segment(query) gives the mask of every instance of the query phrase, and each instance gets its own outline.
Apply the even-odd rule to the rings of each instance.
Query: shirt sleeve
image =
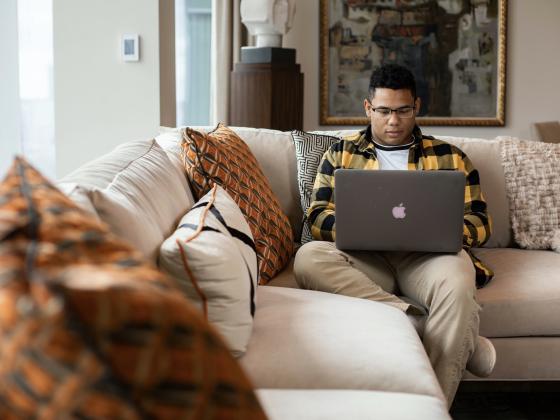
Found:
[[[464,153],[462,156],[462,169],[466,175],[465,196],[464,216],[463,239],[463,244],[465,248],[479,247],[488,241],[491,234],[491,220],[487,210],[487,206],[481,190],[479,173],[473,166],[469,158]]]
[[[331,147],[324,155],[319,165],[313,188],[310,207],[307,212],[308,221],[313,239],[328,241],[335,241],[335,215],[334,192],[334,171],[337,167],[335,160],[335,155]]]

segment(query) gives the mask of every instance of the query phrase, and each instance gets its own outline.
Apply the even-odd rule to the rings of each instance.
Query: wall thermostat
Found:
[[[139,61],[139,55],[140,57],[139,51],[140,47],[139,42],[139,34],[126,34],[122,36],[121,47],[121,54],[123,61]]]

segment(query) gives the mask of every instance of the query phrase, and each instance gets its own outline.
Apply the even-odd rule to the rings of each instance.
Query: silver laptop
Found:
[[[336,248],[343,250],[409,251],[438,252],[459,252],[462,247],[464,209],[465,177],[464,173],[457,171],[358,170],[354,169],[340,169],[335,171],[335,196]]]

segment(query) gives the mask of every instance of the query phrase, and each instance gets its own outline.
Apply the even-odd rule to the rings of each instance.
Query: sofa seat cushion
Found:
[[[269,419],[274,420],[331,420],[347,419],[358,420],[383,419],[387,420],[450,419],[446,406],[442,401],[435,397],[393,392],[338,390],[327,390],[259,389],[257,394]]]
[[[510,248],[497,248],[495,249],[476,249],[475,254],[488,264],[495,271],[495,277],[488,285],[477,292],[477,298],[483,309],[481,315],[480,334],[489,337],[551,336],[560,334],[560,258],[559,254],[551,251],[539,250],[526,250]]]
[[[397,309],[380,303],[321,292],[281,287],[260,286],[257,291],[258,304],[253,327],[253,333],[246,353],[240,360],[256,388],[331,389],[355,389],[400,392],[433,396],[443,400],[443,395],[419,337],[405,314]]]
[[[296,281],[293,269],[295,257],[292,258],[284,269],[273,278],[267,285],[270,286],[284,287],[295,288],[299,288],[299,287]]]
[[[560,337],[515,337],[493,338],[491,340],[496,350],[496,365],[491,375],[485,379],[473,375],[465,370],[463,380],[478,381],[558,381],[560,377],[560,365],[558,356],[560,352]]]
[[[294,261],[293,257],[284,270],[283,270],[276,276],[266,285],[270,286],[281,287],[295,288],[299,288],[298,284],[297,284],[293,270]],[[408,316],[409,320],[412,324],[420,337],[422,337],[424,332],[426,317],[409,314]]]

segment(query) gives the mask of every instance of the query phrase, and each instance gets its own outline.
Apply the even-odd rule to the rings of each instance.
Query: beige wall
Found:
[[[128,140],[149,138],[157,133],[160,118],[159,69],[158,0],[53,0],[55,115],[55,125],[57,177],[61,177],[80,165],[113,149],[117,145]],[[120,36],[129,33],[140,34],[140,62],[123,62],[120,56]]]
[[[535,121],[560,120],[560,46],[560,0],[509,0],[507,60],[506,111],[506,127],[425,127],[424,131],[431,134],[492,138],[499,135],[509,135],[530,139],[530,124]],[[305,75],[304,108],[304,130],[323,129],[334,129],[334,126],[323,127],[319,126],[319,0],[298,0],[294,26],[284,39],[284,47],[297,48],[297,60],[301,65]]]

